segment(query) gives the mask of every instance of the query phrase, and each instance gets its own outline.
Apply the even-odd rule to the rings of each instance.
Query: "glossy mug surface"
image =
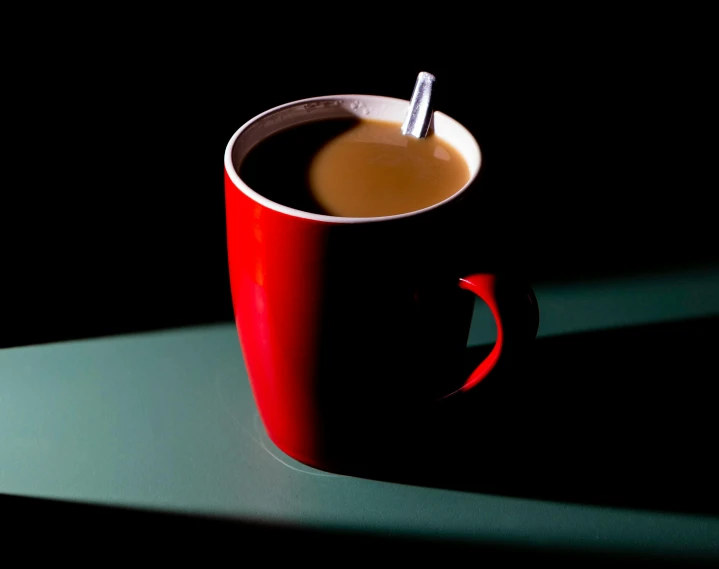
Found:
[[[230,284],[239,338],[257,408],[270,438],[283,451],[301,462],[326,470],[341,471],[349,464],[370,461],[381,454],[380,449],[400,446],[412,436],[413,426],[446,397],[460,397],[487,376],[501,361],[518,356],[520,348],[533,340],[538,328],[538,307],[530,286],[507,277],[482,271],[482,246],[470,254],[458,241],[457,226],[466,223],[468,197],[478,189],[477,179],[483,159],[474,135],[452,118],[435,110],[433,132],[460,153],[469,171],[468,181],[448,197],[416,211],[375,217],[341,217],[316,210],[290,207],[272,199],[274,190],[259,191],[260,181],[250,186],[237,172],[252,149],[276,133],[303,123],[344,117],[402,123],[409,101],[371,95],[337,95],[296,101],[266,111],[237,129],[225,151],[225,195]],[[497,326],[497,341],[488,356],[468,377],[463,374],[464,357],[476,294],[489,305]],[[278,169],[291,162],[292,158],[279,154],[273,159]]]

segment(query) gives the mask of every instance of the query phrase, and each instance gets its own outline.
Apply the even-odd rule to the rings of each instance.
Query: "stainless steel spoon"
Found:
[[[427,72],[419,72],[405,119],[401,129],[403,135],[408,135],[417,138],[424,138],[428,133],[432,118],[433,111],[432,100],[432,93],[435,77],[431,74]]]

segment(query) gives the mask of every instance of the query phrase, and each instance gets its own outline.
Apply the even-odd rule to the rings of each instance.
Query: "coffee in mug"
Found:
[[[249,186],[272,201],[307,212],[342,217],[377,217],[408,213],[429,207],[450,198],[468,182],[471,175],[469,167],[462,154],[448,142],[433,133],[422,139],[404,135],[399,122],[362,119],[337,118],[300,124],[278,132],[262,141],[249,152],[240,167],[239,173]]]

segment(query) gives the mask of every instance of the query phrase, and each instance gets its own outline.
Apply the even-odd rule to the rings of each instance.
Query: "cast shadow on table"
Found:
[[[690,320],[537,339],[523,368],[503,371],[479,384],[462,402],[448,408],[435,425],[417,434],[418,445],[399,455],[388,454],[381,465],[365,466],[362,476],[417,485],[586,504],[703,514],[719,514],[719,468],[715,459],[717,428],[717,360],[716,341],[719,336],[719,317]],[[468,349],[468,370],[488,353],[489,346]]]
[[[530,543],[454,539],[441,534],[419,536],[370,529],[350,531],[329,527],[323,528],[258,520],[182,513],[16,496],[0,493],[0,506],[8,523],[4,533],[4,553],[8,553],[14,546],[25,555],[30,551],[35,560],[46,555],[49,562],[70,554],[75,562],[86,559],[95,562],[106,557],[136,563],[139,558],[145,561],[196,563],[202,566],[226,564],[227,559],[265,559],[296,564],[298,560],[311,559],[314,567],[337,566],[337,552],[350,556],[354,562],[401,561],[434,562],[472,558],[504,566],[509,561],[528,563],[547,561],[554,567],[614,567],[621,566],[702,567],[716,566],[716,557],[678,552],[676,556],[659,555],[650,551],[632,554],[607,548],[603,549],[559,546],[549,548]]]

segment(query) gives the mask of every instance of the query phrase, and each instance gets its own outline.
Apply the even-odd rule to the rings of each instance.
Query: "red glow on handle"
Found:
[[[496,294],[496,276],[491,274],[475,274],[470,276],[460,279],[459,286],[464,289],[472,292],[478,296],[487,304],[491,311],[495,320],[497,329],[497,337],[495,345],[489,355],[480,363],[460,389],[460,391],[466,391],[472,388],[488,375],[498,362],[502,349],[504,337],[503,326],[497,301]]]

